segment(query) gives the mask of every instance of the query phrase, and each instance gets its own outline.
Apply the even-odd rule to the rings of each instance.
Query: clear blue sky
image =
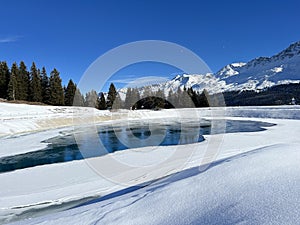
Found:
[[[1,11],[0,16],[1,25],[0,34],[0,61],[7,61],[11,66],[11,62],[24,60],[27,66],[30,67],[31,62],[35,61],[38,67],[46,66],[48,74],[54,66],[59,70],[65,84],[71,77],[76,83],[90,64],[98,57],[107,51],[119,45],[134,41],[151,39],[169,41],[185,46],[200,56],[210,67],[215,72],[228,63],[239,61],[247,61],[259,56],[270,56],[285,48],[291,43],[300,40],[300,31],[299,27],[300,19],[300,0],[294,0],[231,0],[165,1],[159,0],[141,1],[115,1],[87,0],[83,1],[43,0],[0,0]],[[153,75],[166,72],[167,77],[176,72],[176,69],[149,69],[145,71],[126,71],[128,76],[137,75]],[[126,79],[125,71],[120,77]]]

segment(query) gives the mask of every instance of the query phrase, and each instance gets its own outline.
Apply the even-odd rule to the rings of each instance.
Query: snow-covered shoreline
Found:
[[[276,126],[268,127],[266,131],[258,132],[236,133],[213,135],[206,136],[206,141],[189,145],[150,147],[122,151],[100,157],[77,161],[39,166],[0,174],[0,179],[2,186],[0,193],[0,221],[6,222],[20,218],[30,217],[29,210],[53,207],[52,212],[63,209],[63,205],[83,199],[93,198],[107,195],[131,186],[137,185],[189,169],[198,167],[204,162],[208,147],[216,140],[220,141],[217,157],[213,160],[218,161],[261,149],[292,149],[293,153],[297,155],[296,149],[300,147],[300,141],[296,134],[300,134],[300,120],[296,119],[300,108],[291,106],[283,106],[279,107],[241,107],[221,109],[193,109],[192,111],[205,118],[223,118],[239,120],[253,120],[277,124]],[[22,135],[8,136],[0,138],[1,145],[7,147],[0,150],[0,156],[20,153],[17,147],[25,145],[25,150],[22,152],[31,151],[43,147],[40,142],[53,135],[57,135],[61,132],[67,132],[70,127]],[[167,118],[176,116],[191,117],[191,110],[181,109],[179,114],[174,110],[164,110],[156,112],[149,111],[135,112],[135,116],[128,117],[127,112],[123,112],[122,116],[116,115],[110,115],[110,120],[116,119],[120,120],[146,118]],[[111,159],[120,162],[120,168],[110,168],[111,172],[104,177],[92,166],[96,164],[103,165]],[[81,209],[64,212],[52,217],[51,222],[58,224],[57,220],[65,224],[74,223],[73,219],[68,216],[74,212],[81,216]],[[160,165],[160,161],[175,154],[175,158]],[[48,216],[42,219],[32,220],[32,225],[43,221],[48,221]],[[98,216],[97,212],[94,217],[86,218],[80,222],[84,224]],[[136,165],[122,171],[122,164]],[[277,118],[292,118],[290,119],[281,119],[263,118],[273,116]],[[25,220],[19,224],[29,224],[30,220]],[[96,210],[87,205],[89,212]],[[106,111],[105,117],[108,119]],[[99,210],[100,214],[104,211]],[[136,192],[141,193],[142,190]]]
[[[201,109],[197,108],[189,109],[173,109],[157,111],[146,110],[134,111],[122,110],[118,112],[100,111],[93,108],[85,107],[72,107],[46,106],[6,103],[0,102],[0,137],[5,137],[25,134],[67,127],[68,127],[99,123],[112,120],[121,119],[130,119],[135,118],[139,119],[150,118],[163,118],[186,116],[187,112],[195,115],[192,116],[230,116],[271,118],[294,119],[300,119],[298,112],[300,110],[300,106],[274,106],[254,107],[250,106],[246,107],[205,108]],[[285,114],[279,113],[277,112],[285,110]]]
[[[95,109],[86,107],[71,107],[49,106],[32,105],[7,103],[0,102],[0,137],[5,137],[9,136],[26,134],[31,133],[72,126],[87,122],[88,120],[93,121],[98,121],[107,120],[111,118],[111,114],[107,111],[99,111]],[[79,120],[73,120],[82,115],[89,118],[83,118],[83,121]]]
[[[300,119],[300,106],[289,106],[239,107],[213,108],[173,109],[157,111],[146,110],[134,111],[122,110],[118,112],[100,111],[92,108],[72,107],[46,106],[39,106],[22,104],[0,103],[0,136],[1,146],[0,157],[3,157],[17,154],[21,154],[46,148],[48,144],[43,141],[56,136],[62,136],[66,133],[72,132],[77,127],[87,126],[87,127],[114,121],[119,122],[135,119],[139,120],[150,119],[174,118],[183,119],[186,117],[219,118],[266,118],[291,119]]]

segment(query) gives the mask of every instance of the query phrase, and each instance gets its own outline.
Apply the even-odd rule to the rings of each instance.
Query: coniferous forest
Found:
[[[178,89],[175,93],[171,92],[166,98],[162,90],[152,91],[151,87],[146,87],[143,95],[140,95],[140,91],[136,88],[128,88],[124,102],[122,100],[114,84],[110,85],[106,98],[104,93],[98,93],[94,90],[90,91],[83,96],[75,83],[70,79],[66,87],[62,85],[62,80],[59,71],[55,68],[48,74],[45,67],[37,68],[35,63],[33,62],[29,69],[22,60],[18,65],[15,61],[10,68],[4,60],[0,64],[0,98],[14,102],[22,102],[41,103],[49,105],[62,106],[77,106],[94,107],[100,110],[113,109],[147,109],[170,108],[197,107],[205,107],[209,106],[204,93],[198,94],[191,89]]]
[[[52,105],[62,106],[64,105],[69,106],[73,105],[73,101],[76,94],[82,98],[79,90],[77,90],[76,84],[74,84],[72,80],[69,80],[67,87],[62,87],[62,82],[59,71],[55,68],[50,72],[49,76],[44,66],[42,69],[36,67],[34,61],[29,69],[22,60],[18,66],[17,62],[12,64],[11,68],[9,68],[6,62],[0,62],[0,98],[5,99],[11,101],[20,102],[24,101],[28,102],[41,103]],[[79,106],[83,106],[83,104]]]
[[[29,69],[22,60],[19,64],[13,63],[10,69],[5,61],[0,62],[0,99],[16,102],[20,102],[24,101],[29,102],[60,106],[75,106],[94,107],[100,110],[104,110],[109,109],[113,110],[120,109],[155,109],[207,107],[222,106],[246,106],[273,105],[294,104],[300,102],[300,84],[290,84],[274,86],[259,92],[255,91],[238,91],[226,92],[222,94],[215,94],[211,95],[205,90],[201,93],[195,91],[191,88],[185,88],[174,91],[170,91],[166,97],[163,90],[159,89],[155,91],[149,86],[142,89],[134,88],[127,88],[125,99],[123,102],[114,84],[110,85],[107,95],[91,90],[83,96],[75,83],[70,79],[67,86],[62,86],[62,82],[59,71],[54,68],[48,76],[45,67],[37,68],[34,61]]]

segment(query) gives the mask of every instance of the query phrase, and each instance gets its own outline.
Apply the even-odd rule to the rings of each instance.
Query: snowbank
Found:
[[[292,208],[299,200],[295,189],[299,184],[299,154],[300,140],[296,134],[300,133],[299,107],[288,106],[280,107],[249,107],[202,109],[190,109],[151,111],[121,111],[117,113],[104,112],[83,108],[76,109],[79,113],[74,116],[72,107],[20,106],[19,117],[9,114],[19,108],[11,104],[1,103],[0,108],[1,119],[6,119],[5,124],[1,123],[1,132],[7,136],[0,138],[1,144],[0,157],[43,148],[41,141],[62,132],[69,132],[70,127],[30,134],[28,133],[45,129],[45,121],[68,118],[78,119],[85,125],[111,120],[163,118],[167,119],[176,117],[187,118],[194,116],[210,118],[224,118],[249,120],[250,119],[230,116],[243,116],[252,117],[251,120],[261,121],[278,124],[262,132],[217,134],[206,136],[206,141],[188,145],[140,148],[122,151],[96,158],[85,160],[39,166],[0,174],[1,187],[0,192],[0,222],[7,222],[17,219],[29,218],[66,209],[92,198],[127,192],[122,190],[142,184],[147,184],[148,186],[119,197],[40,218],[21,221],[20,224],[54,223],[59,224],[98,224],[164,224],[169,220],[174,224],[199,224],[198,220],[207,223],[224,224],[241,222],[252,223],[270,223],[284,220],[294,212]],[[206,160],[208,147],[212,147],[215,140],[220,143],[215,150],[218,154],[212,167],[203,173],[199,173],[199,166]],[[102,169],[111,172],[104,177],[90,166],[93,165],[103,165]],[[151,181],[176,173],[183,172],[152,184]],[[92,111],[92,116],[82,118],[82,110]],[[113,167],[108,163],[111,159],[120,162],[119,167]],[[31,110],[41,114],[25,118],[26,112],[30,115]],[[294,119],[264,119],[269,117]],[[60,123],[50,128],[57,128],[63,125]],[[299,222],[292,218],[287,222]],[[136,166],[123,168],[127,164]],[[283,193],[291,189],[291,194]],[[71,122],[64,125],[73,126]],[[35,124],[31,128],[28,124]],[[20,135],[23,131],[27,135]]]
[[[299,206],[300,164],[299,145],[277,145],[269,147],[262,148],[217,161],[206,171],[201,174],[197,167],[181,172],[143,188],[120,196],[45,217],[25,221],[27,225],[34,224],[71,224],[150,224],[172,224],[176,225],[189,224],[300,224],[299,212]]]
[[[299,110],[300,110],[300,106],[287,106],[265,107],[229,107],[225,108],[183,109],[154,111],[148,110],[133,111],[125,110],[121,110],[117,112],[101,111],[87,107],[71,107],[45,106],[7,103],[0,102],[0,137],[6,136],[19,135],[59,128],[86,125],[100,123],[104,121],[115,120],[141,119],[158,118],[168,118],[172,117],[179,118],[184,118],[193,116],[197,117],[210,116],[216,117],[221,116],[233,116],[252,117],[271,118],[294,119],[300,119]]]
[[[54,212],[63,209],[68,203],[70,208],[72,202],[76,205],[82,199],[86,199],[90,197],[104,196],[130,186],[134,186],[187,169],[199,166],[203,162],[205,152],[211,140],[214,136],[207,136],[207,141],[189,145],[158,147],[148,147],[140,149],[135,149],[117,152],[113,154],[108,155],[83,161],[75,161],[41,166],[0,174],[0,178],[2,185],[0,193],[0,217],[1,221],[9,221],[17,218],[19,219],[39,215],[34,213],[33,209],[37,209],[53,207],[50,211]],[[285,145],[287,143],[292,143],[297,146],[300,146],[300,140],[295,136],[289,133],[300,133],[300,121],[264,119],[264,121],[278,124],[277,126],[271,127],[266,131],[262,132],[248,133],[235,133],[215,136],[219,136],[222,140],[218,156],[215,160],[220,160],[254,150],[271,146]],[[106,165],[111,174],[107,177],[103,177],[95,172],[90,166],[91,162],[99,165],[103,165],[112,158],[125,164],[131,164],[135,162],[139,162],[136,167],[132,167],[126,170],[122,170],[122,163],[119,168]],[[156,165],[158,161],[175,153],[177,157],[168,162],[161,165]],[[180,198],[178,201],[188,204],[185,200]],[[192,156],[187,160],[186,155]],[[148,165],[144,167],[141,162]],[[117,183],[114,181],[124,181]],[[27,219],[24,223],[28,223]]]
[[[51,129],[59,128],[76,125],[80,125],[82,121],[82,123],[86,123],[86,121],[98,121],[107,120],[111,118],[111,114],[107,111],[100,111],[92,108],[76,107],[43,106],[37,105],[17,104],[0,102],[0,137],[3,136],[16,135],[48,130]],[[81,116],[88,117],[86,118],[81,118]]]

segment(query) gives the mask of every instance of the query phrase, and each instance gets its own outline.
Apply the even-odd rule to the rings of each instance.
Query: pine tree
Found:
[[[140,96],[139,91],[137,88],[128,88],[128,90],[127,90],[124,104],[124,108],[127,109],[134,109],[136,107],[136,103],[140,100]]]
[[[41,73],[41,81],[42,97],[42,102],[46,104],[50,104],[50,88],[49,79],[47,75],[45,67],[43,67]]]
[[[17,63],[15,63],[17,62],[13,63],[11,70],[11,74],[8,86],[8,100],[17,100],[18,92],[18,72],[19,74]]]
[[[84,97],[81,93],[79,89],[80,88],[76,88],[75,94],[74,97],[73,106],[78,106],[83,107],[85,103],[84,104],[85,100],[84,102]]]
[[[96,107],[100,110],[106,110],[107,108],[105,97],[103,93],[101,93],[100,96],[98,104],[98,107]]]
[[[8,84],[10,80],[10,72],[6,62],[0,62],[0,98],[6,99],[7,98],[8,90]]]
[[[64,105],[64,91],[62,85],[62,81],[60,77],[59,73],[56,69],[52,69],[54,70],[50,73],[50,82],[49,80],[50,88],[50,103],[53,105]]]
[[[183,92],[179,86],[176,93],[176,108],[183,108],[182,94]]]
[[[135,109],[137,107],[137,103],[140,99],[141,101],[141,98],[138,88],[134,88],[132,92],[132,109]]]
[[[130,88],[128,88],[126,94],[125,98],[124,107],[126,109],[130,109],[132,106],[132,89]]]
[[[164,108],[165,99],[164,92],[160,89],[159,89],[156,94],[155,103],[155,104],[157,108]]]
[[[19,94],[18,98],[21,100],[29,100],[29,96],[30,78],[29,73],[25,64],[22,60],[20,63],[19,70],[19,80],[18,78],[19,85],[18,83]]]
[[[41,81],[40,72],[36,67],[35,63],[33,61],[30,71],[30,100],[34,102],[42,102],[42,90]]]
[[[176,101],[176,97],[172,90],[170,90],[168,94],[167,100],[171,105],[175,107],[176,106],[175,99]]]
[[[111,83],[109,89],[107,97],[107,106],[110,110],[111,109],[113,105],[117,95],[117,92],[115,87],[113,83]]]
[[[181,96],[181,103],[183,108],[190,108],[194,107],[194,106],[190,93],[191,95],[191,90],[190,90],[185,87],[184,88],[184,89]]]
[[[89,91],[91,92],[86,93],[85,104],[86,107],[90,107],[97,108],[98,98],[97,92],[94,90]]]
[[[112,109],[117,110],[123,108],[123,101],[121,99],[119,94],[117,92],[117,94],[112,106]]]
[[[65,96],[64,101],[65,99],[65,105],[68,106],[72,106],[73,104],[75,94],[76,90],[76,86],[72,80],[73,79],[70,79],[67,86],[65,90]]]
[[[204,89],[202,93],[198,96],[198,103],[197,107],[209,107],[210,105],[208,100],[209,96],[209,95],[206,89]]]
[[[189,88],[187,92],[188,92],[188,96],[189,95],[191,100],[194,107],[200,107],[197,105],[199,105],[197,97],[198,95],[197,91],[196,93],[192,88]]]

